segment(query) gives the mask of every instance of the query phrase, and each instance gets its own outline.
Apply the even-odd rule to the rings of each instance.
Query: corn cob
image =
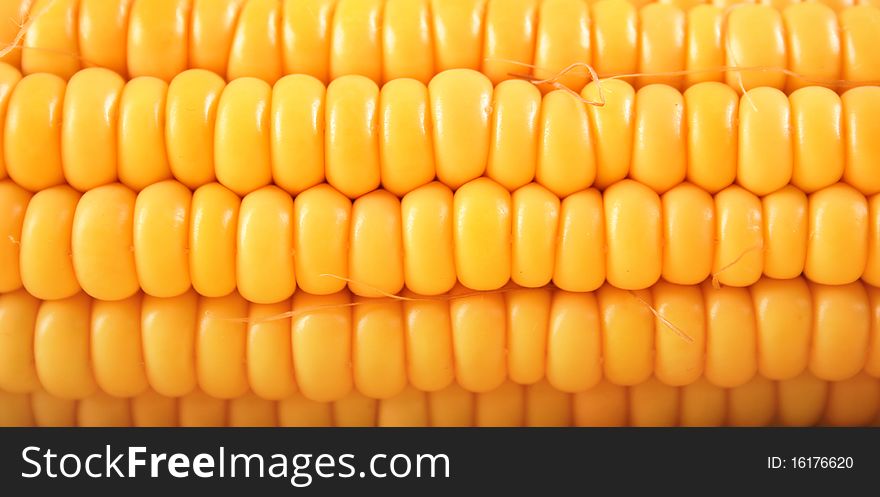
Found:
[[[37,1],[25,36],[45,48],[88,39],[83,53],[124,33],[128,40],[101,55],[122,71],[92,69],[75,73],[82,61],[45,51],[29,62],[61,66],[62,78],[0,66],[0,174],[23,184],[0,181],[1,232],[10,243],[0,247],[0,293],[26,287],[47,303],[19,291],[0,296],[5,362],[0,374],[17,394],[0,394],[0,425],[34,422],[37,404],[57,407],[41,417],[57,421],[68,414],[83,426],[146,424],[531,425],[601,424],[666,425],[866,424],[877,411],[877,290],[871,286],[880,268],[874,110],[877,87],[833,93],[869,81],[878,62],[865,56],[877,10],[848,8],[839,18],[817,3],[784,9],[696,7],[686,15],[676,7],[653,5],[638,11],[621,2],[602,1],[584,25],[584,3],[557,1],[431,3],[375,0],[323,2],[331,33],[308,61],[285,53],[279,40],[285,21],[307,31],[291,2],[238,0],[206,7],[197,23],[198,1],[120,2],[114,11],[95,0]],[[620,73],[634,60],[639,73],[624,81],[585,85],[587,77],[559,70],[570,55],[592,59],[601,70]],[[192,62],[189,37],[219,49],[206,56],[232,83],[200,70],[172,78]],[[432,78],[436,62],[420,55],[432,45],[431,20],[450,66],[484,71],[451,71]],[[305,64],[339,78],[328,87],[304,75],[281,79],[288,64]],[[396,294],[404,285],[438,299],[405,293],[402,301],[352,297]],[[621,95],[596,108],[579,100],[603,100],[599,88]],[[728,67],[771,66],[771,71],[710,67],[720,57]],[[232,26],[234,35],[204,28],[213,22]],[[472,295],[456,284],[501,292]],[[183,42],[166,48],[168,34],[183,33]],[[307,240],[335,240],[333,251]],[[53,15],[69,29],[50,30]],[[465,15],[474,23],[440,23]],[[165,47],[167,59],[145,57]],[[411,70],[418,80],[392,79]]]
[[[779,6],[739,5],[726,11],[722,6],[698,5],[686,11],[694,2],[648,4],[640,8],[624,1],[538,0],[337,0],[20,0],[7,2],[7,18],[22,19],[24,37],[14,39],[19,27],[8,21],[0,35],[13,49],[0,60],[20,66],[26,74],[49,72],[68,79],[81,67],[100,66],[129,77],[152,76],[168,81],[186,68],[208,69],[229,79],[250,76],[272,83],[285,74],[306,73],[326,82],[348,74],[360,74],[378,83],[404,77],[426,82],[434,73],[455,68],[481,70],[496,84],[518,73],[532,73],[536,79],[549,79],[572,63],[592,64],[602,76],[639,73],[674,73],[637,78],[637,85],[660,81],[684,88],[698,81],[722,81],[746,89],[765,85],[789,91],[813,81],[835,86],[841,78],[851,85],[880,80],[880,56],[873,49],[880,11],[872,5],[851,6],[855,1],[827,0],[831,7],[815,2],[780,2]],[[564,78],[564,84],[578,92],[588,79],[584,71]],[[791,71],[747,71],[724,73],[723,68],[769,67]]]
[[[137,194],[120,184],[103,185],[81,196],[67,185],[52,187],[33,196],[8,180],[0,183],[0,234],[1,293],[24,288],[40,299],[68,298],[81,290],[100,300],[125,300],[140,289],[155,297],[175,297],[193,288],[200,294],[216,298],[237,290],[248,300],[266,305],[283,301],[299,290],[315,294],[329,294],[348,287],[356,295],[371,297],[396,294],[405,287],[419,294],[436,295],[450,291],[457,282],[473,290],[497,290],[509,282],[533,289],[551,283],[567,291],[593,291],[606,282],[626,290],[646,289],[661,279],[678,284],[697,284],[711,277],[718,284],[742,287],[755,283],[762,275],[783,280],[801,275],[821,284],[848,284],[860,279],[880,287],[880,194],[868,198],[842,183],[806,195],[790,186],[761,198],[733,185],[713,196],[686,182],[660,196],[634,180],[623,180],[601,193],[591,188],[560,200],[539,184],[529,184],[510,194],[493,180],[482,178],[467,183],[454,193],[439,182],[427,184],[399,199],[386,191],[376,190],[352,202],[328,185],[311,187],[294,198],[273,185],[261,188],[241,199],[218,183],[206,184],[193,193],[172,179],[155,184]]]
[[[355,393],[334,402],[315,402],[295,394],[279,401],[266,400],[250,394],[227,400],[212,398],[199,391],[177,398],[161,396],[150,390],[129,399],[98,394],[78,401],[60,399],[40,390],[30,394],[0,393],[0,426],[398,426],[765,426],[769,425],[798,426],[824,425],[841,426],[876,424],[880,421],[880,380],[862,375],[836,382],[825,382],[806,373],[790,380],[774,381],[759,377],[738,388],[721,388],[702,380],[683,387],[667,386],[653,379],[632,387],[619,387],[604,382],[585,392],[570,395],[557,390],[544,381],[526,387],[509,382],[490,392],[473,394],[454,386],[435,392],[423,392],[410,387],[393,398],[374,400]]]
[[[297,392],[314,401],[336,401],[355,390],[370,398],[392,398],[410,385],[422,391],[438,391],[455,382],[467,391],[489,392],[509,379],[518,384],[532,384],[544,378],[555,388],[567,392],[584,392],[604,380],[617,385],[638,385],[653,376],[667,385],[688,385],[702,377],[718,387],[739,387],[759,374],[773,380],[788,380],[808,370],[822,380],[840,381],[862,372],[880,378],[880,290],[858,283],[825,287],[799,278],[788,280],[765,279],[748,288],[656,284],[650,291],[628,292],[605,285],[594,293],[572,293],[556,290],[511,288],[495,293],[461,293],[442,299],[411,297],[405,301],[353,298],[346,292],[321,297],[298,292],[291,302],[274,305],[249,304],[236,294],[218,298],[199,297],[191,293],[171,299],[138,296],[118,302],[94,301],[81,294],[65,300],[39,302],[22,290],[0,296],[0,327],[7,331],[1,336],[0,389],[24,394],[42,388],[59,397],[81,399],[101,391],[120,397],[135,396],[150,388],[163,395],[178,397],[198,388],[214,398],[234,398],[251,391],[263,398],[278,400]]]
[[[791,5],[812,2],[820,3],[829,7],[837,13],[847,8],[858,5],[867,6],[880,6],[880,2],[876,0],[657,0],[657,3],[676,5],[683,9],[687,9],[699,5],[711,5],[724,8],[739,4],[751,4],[772,6],[781,9]],[[637,6],[642,6],[655,2],[644,0],[636,0],[630,2]],[[592,3],[596,0],[588,0]]]
[[[469,70],[446,71],[435,77],[427,87],[413,80],[395,80],[380,88],[361,76],[346,76],[325,87],[311,77],[296,75],[283,78],[272,88],[257,79],[241,78],[226,85],[217,76],[198,70],[183,72],[168,85],[154,78],[138,78],[127,83],[104,68],[80,71],[68,83],[50,74],[34,74],[19,80],[16,70],[0,65],[0,118],[4,118],[0,180],[7,175],[30,192],[65,183],[83,192],[118,180],[136,191],[172,176],[192,190],[216,180],[241,196],[272,183],[294,195],[324,181],[352,199],[382,187],[400,197],[435,178],[454,189],[484,174],[512,191],[534,180],[561,198],[594,185],[601,189],[629,176],[661,194],[687,179],[712,194],[736,182],[757,195],[766,195],[789,184],[809,193],[843,180],[868,195],[880,192],[880,146],[874,138],[879,128],[872,116],[880,111],[880,87],[861,87],[839,95],[820,87],[802,88],[788,97],[771,87],[752,90],[742,97],[720,83],[698,83],[683,94],[666,85],[647,85],[636,93],[628,83],[615,79],[587,85],[581,98],[604,105],[590,105],[564,90],[556,90],[544,96],[528,81],[507,81],[493,89],[486,77]]]

